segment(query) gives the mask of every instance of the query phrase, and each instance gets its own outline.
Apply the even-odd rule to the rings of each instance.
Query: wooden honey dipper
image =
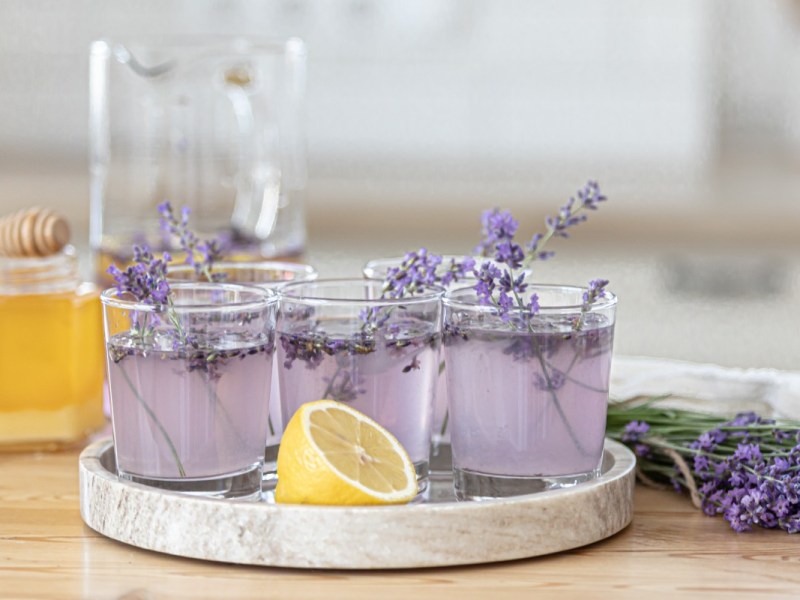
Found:
[[[35,207],[29,209],[25,209],[0,218],[0,256],[13,257],[40,257],[47,256],[57,253],[69,242],[70,236],[69,226],[65,218],[52,210]]]

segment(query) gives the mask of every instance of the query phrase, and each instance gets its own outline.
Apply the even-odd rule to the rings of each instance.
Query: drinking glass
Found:
[[[280,288],[276,346],[282,411],[286,422],[303,403],[323,399],[331,399],[346,403],[370,417],[394,434],[406,450],[415,466],[421,491],[427,489],[432,417],[441,347],[441,288],[432,289],[422,294],[400,299],[382,298],[381,282],[358,279],[339,279],[291,283]]]
[[[156,306],[139,302],[113,288],[101,294],[104,312],[109,386],[116,465],[120,478],[168,490],[229,498],[260,499],[264,448],[267,431],[268,402],[274,347],[276,292],[258,287],[224,283],[172,283],[171,304]]]
[[[312,266],[298,263],[271,261],[261,261],[259,262],[218,262],[213,265],[213,273],[222,275],[224,282],[231,283],[250,284],[274,290],[287,283],[294,281],[311,281],[317,279],[317,271]],[[277,373],[278,363],[274,361],[270,392],[268,428],[264,461],[264,483],[270,487],[274,485],[278,447],[284,424],[282,417]],[[168,278],[175,280],[192,281],[202,280],[203,276],[197,273],[193,266],[186,264],[168,266]]]
[[[437,387],[432,432],[431,465],[432,470],[437,473],[450,473],[451,468],[449,418],[446,368],[446,363],[442,355],[437,378]],[[406,257],[399,256],[371,260],[365,264],[362,271],[365,278],[384,281],[389,269],[400,267]],[[443,267],[463,261],[465,257],[461,255],[441,255]],[[468,274],[466,277],[445,287],[445,290],[463,286],[465,282],[475,282],[473,274]],[[488,261],[494,263],[494,260],[484,257],[476,256],[472,258],[477,266]],[[526,269],[518,272],[529,274],[530,270]]]
[[[602,458],[617,297],[610,293],[587,307],[582,304],[584,288],[569,286],[529,285],[525,295],[537,293],[541,309],[531,317],[513,307],[506,318],[501,318],[493,307],[480,304],[472,287],[449,290],[444,298],[444,352],[446,363],[455,496],[475,500],[516,495],[575,485],[598,476]]]

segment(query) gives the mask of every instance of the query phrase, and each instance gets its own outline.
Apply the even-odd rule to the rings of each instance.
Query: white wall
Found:
[[[219,33],[303,37],[309,48],[308,140],[313,211],[332,204],[359,209],[392,199],[428,209],[453,200],[477,207],[498,203],[522,205],[533,197],[565,194],[588,176],[602,177],[630,206],[640,205],[649,198],[669,199],[657,205],[681,212],[704,202],[715,210],[723,194],[717,184],[726,142],[742,148],[759,135],[791,156],[800,155],[800,20],[795,0],[771,1],[678,0],[646,3],[634,0],[357,0],[206,1],[1,0],[0,5],[0,182],[25,196],[52,194],[37,174],[67,172],[84,178],[87,137],[87,49],[92,38],[128,39],[148,35]],[[71,199],[68,209],[82,215],[82,199]],[[22,172],[26,182],[8,183]],[[788,175],[788,189],[798,180]],[[74,195],[84,182],[69,188]]]

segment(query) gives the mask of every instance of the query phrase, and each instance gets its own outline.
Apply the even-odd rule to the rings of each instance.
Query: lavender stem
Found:
[[[180,459],[177,451],[169,435],[154,412],[143,399],[136,388],[121,364],[117,364],[126,382],[136,398],[159,430],[168,445],[174,459],[178,468],[180,477],[186,477],[185,471]]]

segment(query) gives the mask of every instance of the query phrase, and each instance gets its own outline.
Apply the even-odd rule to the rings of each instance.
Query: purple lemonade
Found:
[[[306,264],[271,261],[261,261],[257,262],[215,262],[212,272],[224,282],[254,285],[274,290],[289,282],[296,281],[311,281],[317,279],[317,271],[312,267]],[[278,446],[282,433],[284,421],[282,418],[278,382],[278,364],[274,361],[269,398],[269,411],[264,466],[264,473],[269,485],[273,484],[272,480],[275,475]],[[197,272],[192,265],[182,264],[180,265],[170,265],[168,272],[170,278],[180,281],[202,281],[205,275]]]
[[[436,471],[437,467],[450,474],[449,452],[441,453],[450,443],[446,366],[443,356],[438,369],[432,432],[432,457],[441,456],[439,461],[432,460],[432,468]],[[467,282],[475,282],[472,266],[487,260],[482,257],[467,257],[459,255],[435,255],[426,252],[427,264],[435,264],[435,283],[447,289],[452,289],[463,285]],[[366,263],[362,271],[366,278],[379,280],[385,282],[391,273],[408,267],[409,263],[415,259],[415,269],[425,268],[421,252],[410,252],[403,256],[375,259]],[[521,270],[528,275],[528,270]]]
[[[452,428],[455,467],[463,465],[471,471],[510,476],[563,476],[591,472],[598,468],[602,456],[613,328],[607,327],[586,332],[562,334],[556,333],[506,333],[470,331],[468,343],[455,343],[447,347],[449,384],[452,388],[454,421],[459,425]]]
[[[459,498],[475,499],[508,496],[573,485],[597,477],[602,462],[613,341],[615,298],[609,293],[607,298],[589,308],[569,303],[579,296],[580,288],[537,286],[538,293],[550,302],[561,301],[563,305],[542,307],[541,313],[531,316],[520,312],[502,318],[491,307],[468,304],[472,290],[459,292],[445,298],[445,326],[444,353],[449,394],[450,424],[455,490]]]
[[[288,421],[301,404],[321,399],[332,399],[346,403],[372,418],[395,435],[408,453],[421,478],[427,476],[431,437],[432,408],[440,357],[439,335],[431,323],[408,321],[398,325],[390,336],[379,333],[369,336],[347,334],[354,325],[349,321],[325,321],[322,325],[325,331],[324,336],[310,332],[301,325],[293,330],[280,331],[276,362],[281,369],[280,392],[283,413]]]
[[[191,351],[171,349],[172,335],[162,337],[155,331],[155,346],[143,351],[140,340],[127,331],[109,339],[109,373],[117,463],[120,474],[136,479],[160,480],[216,478],[260,466],[263,459],[263,439],[267,429],[268,403],[273,345],[266,334],[259,334],[219,337]]]

